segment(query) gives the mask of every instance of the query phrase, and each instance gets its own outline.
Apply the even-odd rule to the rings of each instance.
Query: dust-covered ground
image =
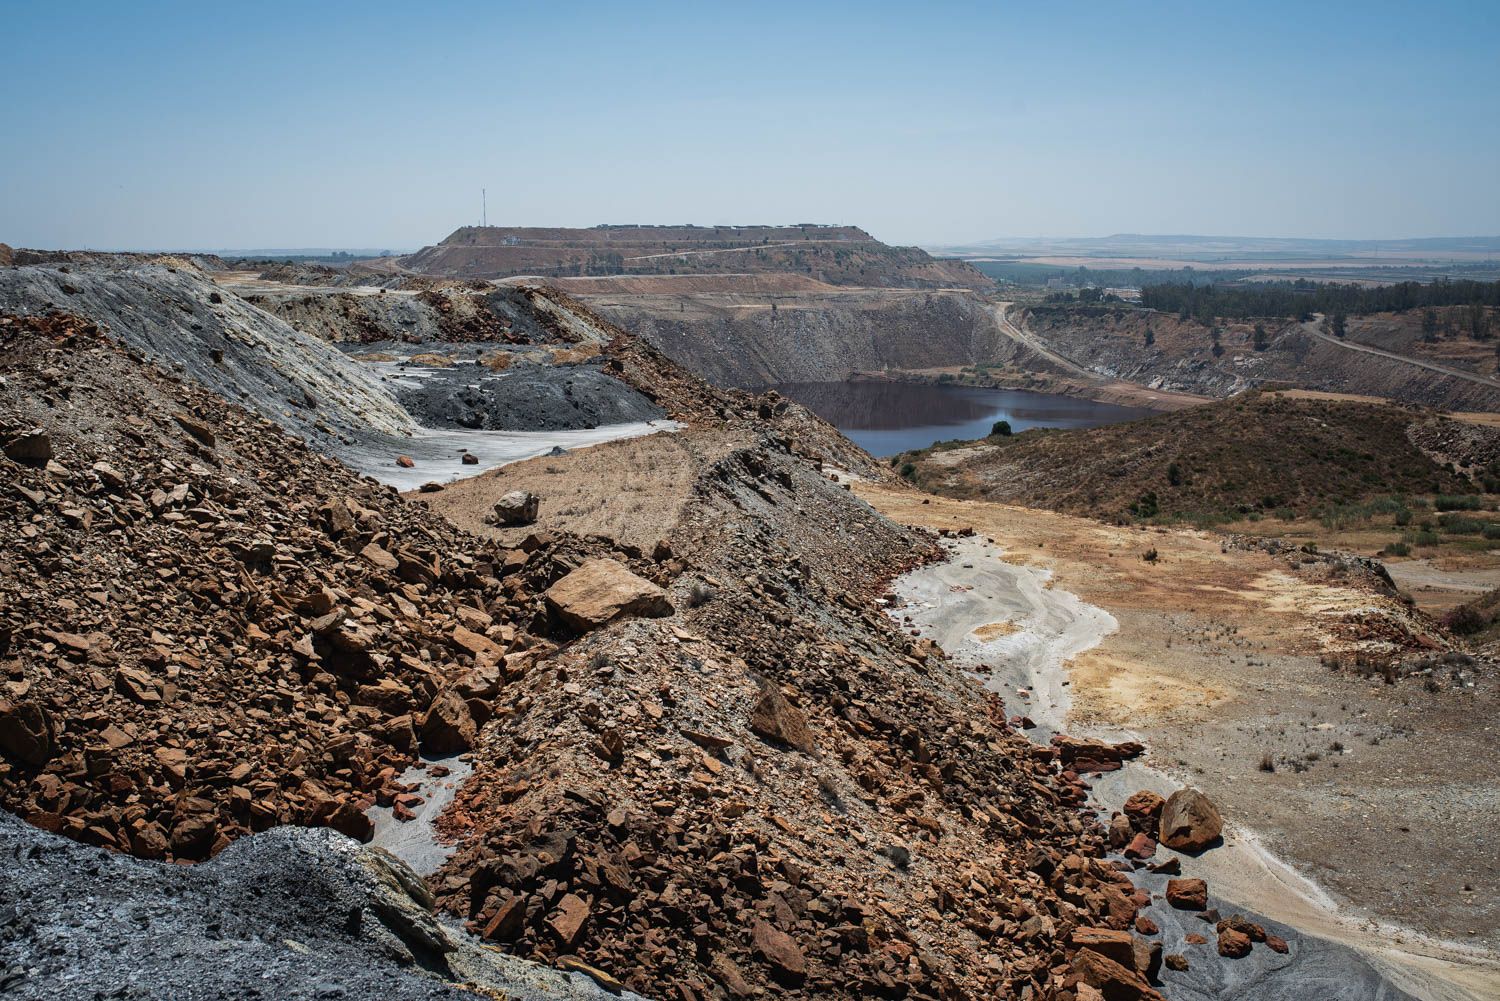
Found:
[[[1349,620],[1370,611],[1371,596],[1351,587],[1305,581],[1263,553],[1224,552],[1219,539],[1200,533],[1118,528],[1049,512],[924,496],[910,491],[859,485],[860,494],[898,522],[943,527],[969,525],[998,542],[1014,560],[1051,567],[1055,583],[1114,615],[1120,627],[1074,662],[1072,672],[1073,724],[1137,733],[1149,747],[1149,764],[1200,787],[1222,805],[1228,818],[1259,833],[1266,844],[1358,913],[1492,953],[1500,939],[1500,906],[1496,902],[1500,841],[1491,821],[1500,811],[1495,752],[1497,695],[1492,675],[1470,690],[1406,679],[1394,685],[1328,669],[1318,659]],[[1158,551],[1155,564],[1142,558],[1149,548]]]

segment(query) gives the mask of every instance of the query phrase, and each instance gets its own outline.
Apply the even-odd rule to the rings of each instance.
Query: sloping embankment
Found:
[[[1045,371],[1054,367],[1002,332],[988,304],[968,293],[879,289],[789,294],[706,293],[671,295],[590,294],[573,286],[594,311],[652,343],[675,360],[719,386],[757,386],[785,382],[841,381],[856,373],[898,369],[926,369],[988,363],[1021,362]]]

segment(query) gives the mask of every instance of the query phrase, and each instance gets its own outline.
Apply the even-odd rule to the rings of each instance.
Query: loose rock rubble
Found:
[[[7,382],[0,403],[0,442],[5,442],[0,509],[7,539],[0,576],[0,801],[30,822],[79,840],[151,858],[202,860],[243,834],[287,823],[330,826],[360,839],[370,835],[365,809],[406,792],[394,779],[419,751],[450,754],[471,747],[500,686],[554,648],[542,635],[553,627],[539,592],[604,544],[545,537],[510,551],[464,536],[441,519],[311,452],[271,424],[132,359],[87,322],[53,317],[0,320],[0,361]]]
[[[606,539],[537,531],[513,549],[466,535],[420,506],[326,461],[266,422],[131,358],[86,323],[56,316],[0,326],[0,445],[43,430],[51,458],[5,459],[0,515],[14,538],[0,582],[1,799],[33,824],[112,850],[183,861],[213,857],[241,835],[281,824],[323,825],[368,838],[367,806],[411,803],[396,777],[418,753],[473,753],[476,771],[440,825],[459,849],[432,881],[438,903],[505,950],[651,995],[692,1001],[755,996],[1010,998],[1157,997],[1148,982],[1160,954],[1129,936],[1148,899],[1106,855],[1110,841],[1089,810],[1083,776],[1141,752],[1139,747],[1065,740],[1039,748],[1013,729],[1004,703],[948,666],[936,647],[903,634],[875,602],[893,576],[940,553],[932,538],[890,524],[819,472],[821,457],[855,468],[860,457],[797,407],[710,390],[627,338],[608,345],[619,376],[645,387],[680,419],[735,431],[741,442],[702,469],[674,534],[649,555]]]

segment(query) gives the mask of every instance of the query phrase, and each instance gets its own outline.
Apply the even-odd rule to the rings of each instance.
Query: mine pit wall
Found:
[[[1028,351],[1001,332],[987,303],[964,293],[874,290],[826,295],[768,296],[745,295],[627,296],[583,297],[595,312],[653,344],[670,357],[718,386],[756,387],[780,382],[841,381],[855,374],[894,369],[927,369],[1017,360]]]
[[[1298,324],[1286,320],[1263,321],[1271,340],[1265,351],[1255,351],[1250,340],[1255,321],[1227,321],[1221,324],[1224,354],[1214,358],[1208,329],[1194,321],[1181,321],[1174,315],[1104,307],[1086,310],[1044,309],[1017,311],[1012,321],[1061,354],[1096,373],[1160,389],[1223,398],[1256,386],[1277,385],[1372,396],[1444,409],[1490,411],[1500,408],[1500,390],[1400,361],[1331,344],[1305,333]],[[1156,340],[1149,349],[1143,342],[1148,324]]]

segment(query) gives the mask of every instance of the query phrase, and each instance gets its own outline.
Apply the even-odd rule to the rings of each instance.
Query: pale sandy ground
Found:
[[[1496,696],[1493,681],[1476,692],[1426,691],[1414,680],[1392,687],[1329,671],[1316,659],[1333,626],[1369,600],[1357,591],[1299,581],[1261,554],[1223,553],[1218,539],[1206,534],[1112,527],[1048,512],[923,496],[916,492],[859,484],[857,492],[899,522],[940,527],[971,525],[1000,544],[1010,561],[1047,567],[1054,585],[1102,607],[1119,626],[1072,662],[1070,726],[1076,730],[1136,734],[1150,746],[1146,764],[1168,777],[1197,785],[1218,801],[1237,828],[1210,887],[1241,904],[1327,937],[1357,938],[1366,952],[1393,949],[1414,993],[1433,998],[1500,998],[1498,875],[1500,871],[1500,768],[1496,762]],[[1267,753],[1279,763],[1274,773],[1257,767]],[[1149,547],[1161,554],[1155,565],[1140,558]],[[1019,698],[1008,701],[1014,713],[1032,708]]]
[[[514,544],[541,527],[581,534],[602,534],[650,553],[657,540],[669,538],[701,468],[741,444],[733,433],[691,428],[672,433],[625,438],[571,451],[564,459],[543,456],[507,465],[448,485],[440,492],[410,494],[465,530]],[[528,491],[540,497],[537,525],[507,528],[492,526],[485,521],[499,497],[516,490]]]

